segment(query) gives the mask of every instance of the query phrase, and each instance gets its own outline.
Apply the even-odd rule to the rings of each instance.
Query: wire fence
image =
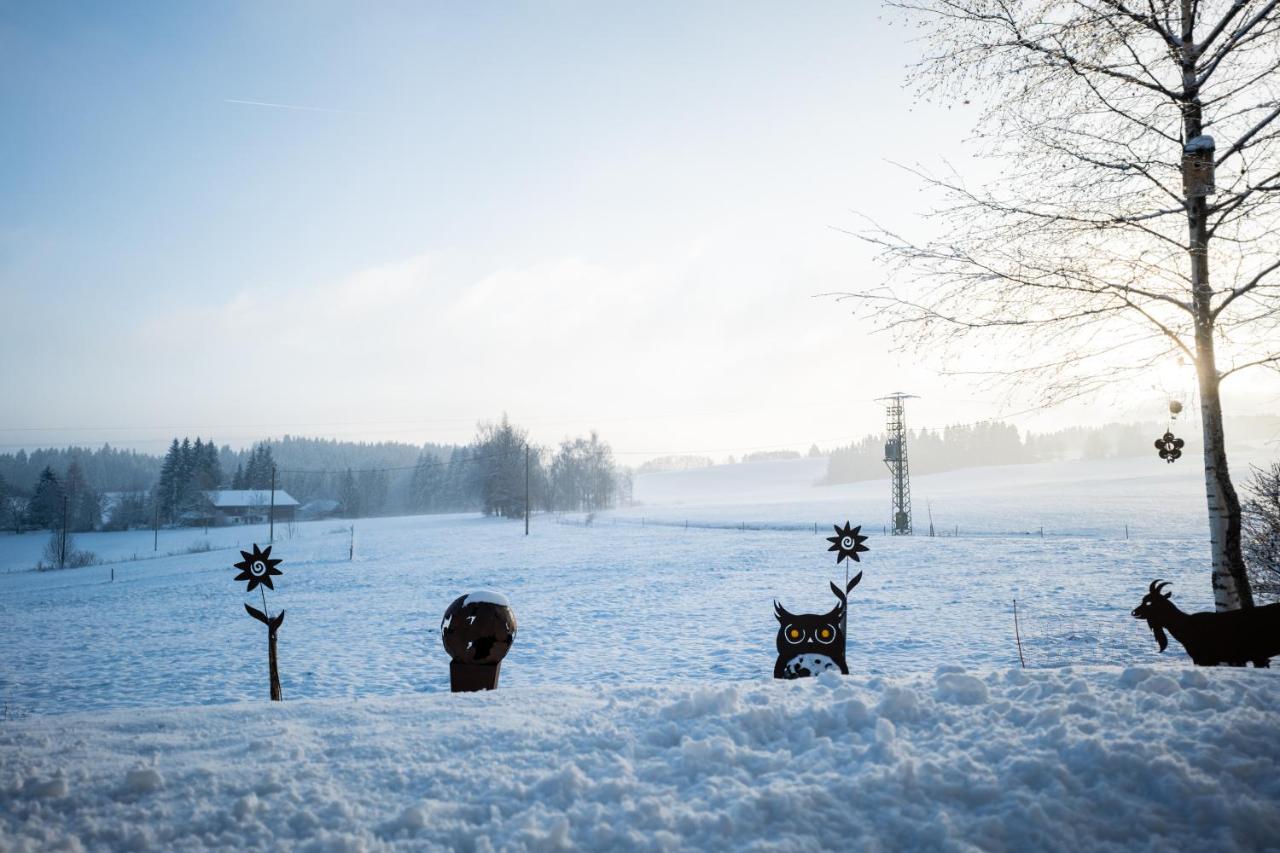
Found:
[[[554,524],[582,527],[634,527],[659,529],[714,530],[745,532],[789,532],[830,535],[832,523],[773,520],[715,520],[653,516],[625,516],[588,513],[557,513],[550,514]],[[1126,524],[1115,528],[1064,530],[1054,530],[1041,526],[1031,529],[992,529],[984,528],[964,529],[957,525],[936,529],[931,533],[914,529],[910,534],[895,534],[887,524],[872,525],[862,524],[863,533],[898,536],[903,535],[915,538],[1012,538],[1122,540],[1136,538],[1139,532]]]

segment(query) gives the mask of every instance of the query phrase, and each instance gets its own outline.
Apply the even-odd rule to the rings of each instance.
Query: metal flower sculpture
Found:
[[[270,557],[272,545],[262,551],[255,542],[252,552],[241,551],[242,561],[233,565],[242,572],[234,580],[248,582],[246,593],[258,587],[264,604],[261,612],[245,602],[244,606],[249,615],[266,625],[268,630],[268,643],[270,686],[270,697],[272,701],[282,701],[282,691],[278,672],[277,653],[277,632],[283,621],[285,611],[281,610],[275,617],[269,615],[264,588],[274,590],[271,577],[284,574],[277,567],[283,560]]]
[[[779,623],[777,638],[778,655],[774,671],[775,678],[788,679],[815,675],[831,669],[848,675],[846,659],[847,625],[847,595],[863,579],[861,571],[850,581],[846,560],[860,562],[859,554],[870,550],[864,543],[869,537],[860,534],[861,526],[853,527],[847,521],[843,526],[834,525],[836,536],[826,538],[832,544],[828,551],[837,552],[837,565],[845,563],[845,583],[843,587],[832,582],[830,586],[838,601],[837,606],[827,614],[792,614],[775,600],[775,615]]]
[[[869,551],[868,547],[863,544],[869,537],[860,535],[860,525],[852,528],[847,521],[843,527],[834,524],[836,536],[826,538],[832,544],[828,551],[838,551],[837,560],[838,565],[846,559],[851,559],[855,562],[860,562],[859,553]]]
[[[283,573],[276,568],[283,560],[270,558],[272,546],[268,546],[264,551],[260,551],[258,546],[255,542],[252,553],[240,551],[244,561],[234,564],[234,568],[241,569],[241,574],[236,577],[234,581],[248,581],[246,592],[250,592],[259,585],[274,590],[271,576],[279,576]]]
[[[1171,464],[1181,457],[1182,453],[1182,449],[1185,445],[1184,439],[1177,438],[1170,432],[1166,432],[1163,436],[1155,441],[1154,445],[1158,451],[1158,454],[1160,458]]]

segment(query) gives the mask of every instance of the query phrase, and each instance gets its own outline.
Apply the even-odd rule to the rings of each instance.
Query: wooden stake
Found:
[[[269,514],[269,523],[270,527],[269,534],[269,541],[274,543],[274,496],[276,485],[276,467],[273,463],[271,482],[271,490]]]
[[[1020,634],[1017,611],[1017,603],[1015,597],[1014,602],[1014,605],[1015,636],[1020,660],[1021,668],[1025,670],[1025,658],[1024,660],[1020,639]]]
[[[62,530],[59,569],[65,568],[66,552],[66,541],[68,525],[68,518],[69,500],[68,496],[64,492],[64,509],[62,523]]]

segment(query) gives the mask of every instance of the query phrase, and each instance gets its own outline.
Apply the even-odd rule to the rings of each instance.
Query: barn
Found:
[[[271,489],[258,490],[221,490],[204,492],[213,510],[213,522],[222,525],[266,523],[273,506]],[[274,493],[274,521],[279,522],[289,522],[295,519],[299,502],[283,490],[276,489]]]

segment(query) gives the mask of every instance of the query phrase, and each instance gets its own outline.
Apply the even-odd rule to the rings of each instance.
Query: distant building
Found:
[[[267,490],[225,490],[204,492],[213,510],[213,523],[221,525],[266,523],[272,506],[272,491]],[[274,521],[285,522],[294,520],[299,502],[282,490],[276,489],[274,497]]]

